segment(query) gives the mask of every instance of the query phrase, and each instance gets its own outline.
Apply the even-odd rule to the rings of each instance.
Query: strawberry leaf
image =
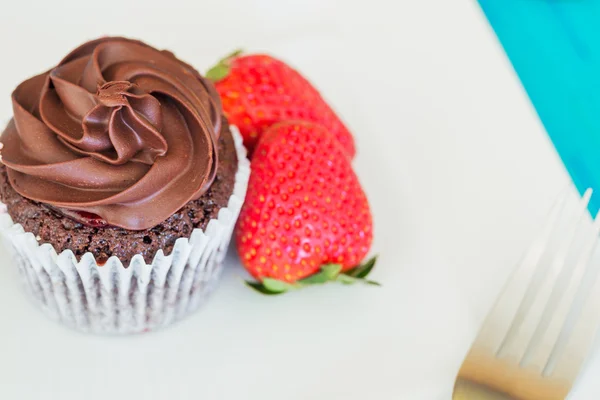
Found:
[[[271,278],[263,278],[262,283],[265,288],[270,291],[276,293],[282,293],[296,288],[296,286],[292,284],[286,282]]]
[[[345,274],[359,279],[363,279],[367,277],[374,267],[377,260],[377,256],[374,256],[365,263],[347,271]]]
[[[342,266],[338,264],[328,264],[321,267],[321,271],[306,278],[305,278],[298,282],[302,285],[323,284],[330,281],[335,281],[341,270]]]
[[[240,49],[236,49],[231,53],[226,56],[220,60],[220,63],[227,63],[232,59],[242,54],[244,50]]]
[[[272,278],[263,278],[261,282],[254,282],[246,281],[246,285],[259,292],[266,295],[275,295],[282,294],[291,290],[300,289],[307,286],[318,284],[323,284],[334,281],[339,282],[345,285],[350,285],[360,283],[377,286],[381,286],[378,282],[365,279],[375,265],[377,257],[373,257],[364,264],[350,270],[341,274],[342,268],[341,264],[327,264],[322,266],[320,271],[312,275],[294,283],[290,283]]]
[[[230,69],[229,65],[228,65],[220,63],[210,69],[206,72],[205,77],[213,82],[217,82],[223,79],[228,75],[229,75]]]
[[[339,282],[343,283],[341,284],[349,285],[354,284],[360,280],[358,279],[353,277],[345,274],[340,274],[337,278],[336,280]]]
[[[302,285],[323,284],[329,281],[330,279],[323,271],[320,272],[315,274],[301,280],[298,282]]]
[[[369,285],[382,286],[377,282],[365,279],[375,266],[377,260],[377,256],[374,256],[365,263],[347,271],[344,273],[339,275],[337,280],[342,283],[347,284],[352,284],[357,282],[361,282]]]
[[[357,284],[355,283],[360,283],[377,286],[381,286],[381,284],[375,281],[367,280],[366,279],[353,277],[349,275],[344,274],[340,274],[337,278],[336,280],[341,283],[346,285]]]
[[[222,59],[213,67],[206,72],[205,77],[213,82],[217,82],[223,79],[229,75],[230,71],[230,64],[231,60],[241,54],[242,50],[238,49],[233,52]]]
[[[342,269],[342,266],[338,264],[327,264],[322,267],[322,271],[329,279],[330,280],[334,280],[338,276]]]
[[[275,292],[271,291],[264,286],[261,282],[245,281],[245,284],[249,287],[258,292],[264,295],[278,295],[283,293],[285,292]]]

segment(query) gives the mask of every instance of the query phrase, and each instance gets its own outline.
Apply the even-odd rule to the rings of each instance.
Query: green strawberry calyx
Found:
[[[231,60],[243,53],[242,49],[238,49],[233,52],[220,60],[216,65],[211,68],[206,72],[205,77],[213,82],[217,82],[223,79],[228,76],[230,72],[230,68]]]
[[[327,264],[322,266],[320,271],[304,279],[291,283],[271,278],[263,278],[261,282],[251,281],[245,281],[246,285],[262,294],[269,295],[278,295],[293,290],[301,289],[310,286],[323,284],[331,282],[338,282],[347,285],[361,283],[370,285],[381,286],[380,284],[374,281],[366,279],[376,264],[377,257],[376,255],[363,264],[342,273],[342,266],[338,264]]]

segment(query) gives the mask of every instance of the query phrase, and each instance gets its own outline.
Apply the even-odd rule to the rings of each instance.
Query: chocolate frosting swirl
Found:
[[[82,45],[68,55],[54,68],[19,85],[12,95],[14,116],[0,138],[3,144],[2,159],[7,168],[10,184],[21,196],[58,208],[82,211],[98,215],[110,225],[135,230],[147,229],[163,221],[188,202],[201,196],[210,186],[216,175],[218,137],[221,126],[221,105],[214,87],[189,65],[177,59],[172,53],[160,51],[141,42],[120,38],[102,38]]]

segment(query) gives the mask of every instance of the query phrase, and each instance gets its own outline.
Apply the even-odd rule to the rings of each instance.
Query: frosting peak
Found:
[[[218,96],[212,85],[187,64],[177,59],[172,53],[155,49],[140,42],[122,38],[104,38],[81,45],[50,71],[27,80],[17,87],[13,94],[14,117],[0,138],[4,145],[2,154],[11,185],[22,196],[58,208],[88,212],[99,216],[110,225],[137,230],[150,228],[166,219],[189,201],[198,198],[209,188],[216,174],[218,136],[221,124],[221,110]]]
[[[64,136],[66,141],[84,154],[92,156],[111,164],[120,165],[130,161],[136,161],[152,165],[157,156],[164,156],[168,148],[167,143],[160,133],[162,129],[162,116],[160,102],[150,94],[143,91],[131,82],[121,81],[111,81],[99,87],[96,96],[98,103],[83,118],[83,138],[73,141]]]

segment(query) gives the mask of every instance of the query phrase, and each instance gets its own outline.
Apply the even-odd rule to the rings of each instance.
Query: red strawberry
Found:
[[[301,121],[276,124],[265,132],[255,152],[247,196],[241,213],[236,231],[236,239],[240,256],[246,269],[263,284],[255,283],[251,286],[266,293],[278,293],[310,283],[323,283],[330,280],[337,280],[348,283],[364,278],[374,265],[374,260],[361,267],[357,267],[369,250],[372,240],[372,218],[367,199],[351,166],[350,158],[334,137],[324,128],[319,125]]]
[[[267,128],[275,123],[290,120],[304,120],[321,124],[334,135],[351,158],[355,155],[354,139],[344,124],[312,85],[299,73],[283,62],[267,55],[249,55],[239,56],[240,52],[236,52],[220,61],[218,65],[207,72],[206,76],[215,82],[215,86],[221,97],[223,108],[230,121],[240,129],[249,152],[252,153],[259,138]]]

